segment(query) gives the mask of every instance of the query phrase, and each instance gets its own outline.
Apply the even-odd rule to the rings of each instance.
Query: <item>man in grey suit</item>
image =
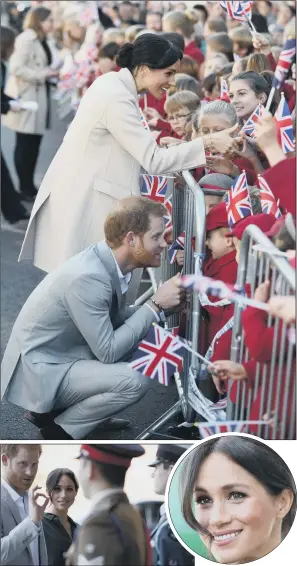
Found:
[[[180,308],[185,296],[178,277],[170,279],[161,286],[153,297],[140,307],[126,307],[125,296],[134,268],[160,267],[162,252],[167,246],[164,236],[164,217],[166,210],[163,204],[141,197],[129,197],[119,202],[114,211],[109,214],[105,222],[105,241],[93,245],[65,262],[61,267],[47,275],[28,298],[15,323],[2,361],[2,395],[6,390],[7,400],[47,418],[46,413],[54,411],[57,416],[48,424],[41,418],[41,432],[44,438],[50,440],[75,438],[82,439],[100,422],[107,428],[113,424],[108,418],[139,400],[147,391],[150,380],[128,366],[128,362],[154,321],[165,321],[164,311]]]
[[[41,445],[1,445],[1,472],[2,476],[1,483],[1,565],[14,566],[47,566],[48,562],[45,540],[41,521],[48,502],[48,497],[40,491],[40,486],[35,486],[32,491],[28,492],[36,476],[41,449]],[[45,500],[40,506],[36,500],[41,497]]]

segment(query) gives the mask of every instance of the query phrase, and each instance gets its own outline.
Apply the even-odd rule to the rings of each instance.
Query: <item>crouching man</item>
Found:
[[[99,422],[105,429],[127,427],[128,421],[116,419],[112,416],[140,400],[147,390],[150,381],[127,365],[139,343],[147,333],[152,323],[164,319],[164,311],[178,309],[184,300],[184,294],[178,278],[173,278],[165,282],[151,299],[139,307],[125,307],[125,296],[134,268],[159,267],[161,260],[161,254],[167,245],[164,239],[164,223],[165,207],[161,204],[142,197],[129,197],[121,201],[105,221],[105,241],[95,244],[68,260],[60,267],[46,276],[27,299],[15,323],[2,361],[2,395],[6,392],[7,400],[30,411],[29,418],[39,427],[44,438],[52,440],[59,439],[84,438]]]

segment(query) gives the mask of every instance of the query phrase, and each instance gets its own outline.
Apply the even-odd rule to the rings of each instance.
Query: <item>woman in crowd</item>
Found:
[[[30,218],[26,210],[20,201],[20,195],[15,190],[13,182],[4,157],[1,150],[1,210],[4,217],[9,223],[13,224],[21,220]],[[1,54],[1,115],[6,115],[9,111],[16,112],[20,111],[19,104],[12,98],[4,94],[5,81],[6,77],[6,65],[14,49],[15,35],[12,29],[1,26],[1,40],[0,44]]]
[[[26,110],[19,112],[8,112],[2,123],[16,132],[16,143],[14,157],[15,165],[19,180],[19,187],[21,195],[24,200],[33,200],[36,195],[37,191],[34,185],[34,174],[43,134],[50,124],[50,86],[48,79],[57,75],[57,71],[53,71],[50,67],[52,60],[52,56],[46,40],[47,36],[52,31],[52,24],[51,11],[41,6],[29,11],[24,22],[24,30],[16,39],[14,52],[11,57],[9,68],[10,73],[6,88],[6,94],[14,98],[19,98],[23,101],[35,101],[38,106],[36,111]]]
[[[70,469],[64,468],[59,468],[53,470],[48,476],[46,482],[46,488],[50,501],[47,511],[44,515],[42,522],[46,542],[48,557],[48,566],[64,566],[65,562],[64,556],[72,543],[75,531],[78,525],[69,517],[68,512],[69,508],[73,505],[79,488],[78,482],[74,474]]]
[[[21,253],[20,259],[30,258],[36,266],[48,272],[89,245],[103,238],[103,224],[105,217],[118,200],[131,194],[139,195],[139,180],[141,165],[149,174],[158,175],[192,168],[205,163],[205,151],[212,150],[224,154],[232,150],[234,142],[230,135],[236,128],[205,136],[193,141],[165,149],[158,147],[151,133],[142,126],[138,103],[138,94],[148,90],[157,98],[162,97],[165,90],[174,84],[175,73],[179,70],[179,62],[183,54],[172,44],[154,34],[145,34],[137,39],[134,44],[125,44],[118,53],[117,64],[122,69],[117,73],[108,73],[98,78],[87,91],[81,102],[76,115],[56,155],[45,176],[34,205]]]
[[[248,119],[260,103],[264,106],[267,101],[272,85],[272,76],[259,74],[253,71],[246,71],[233,76],[229,85],[229,96],[232,104],[234,105],[239,123],[243,125]],[[274,114],[279,103],[279,95],[276,90],[270,109],[270,113]]]
[[[237,436],[225,436],[208,440],[192,450],[180,464],[181,469],[180,480],[182,513],[189,526],[197,531],[214,559],[219,563],[228,564],[246,564],[257,560],[269,554],[282,542],[291,529],[296,513],[296,486],[291,472],[287,465],[277,453],[266,445],[253,438]]]

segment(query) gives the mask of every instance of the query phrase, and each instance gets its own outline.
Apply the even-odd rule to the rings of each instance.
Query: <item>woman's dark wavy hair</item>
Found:
[[[73,471],[67,468],[59,468],[52,470],[47,477],[46,482],[46,488],[49,495],[51,496],[51,495],[53,491],[57,486],[62,476],[67,476],[73,482],[76,493],[77,493],[79,488],[79,484],[77,479]]]
[[[196,480],[200,469],[207,457],[214,453],[222,453],[255,477],[262,485],[268,494],[272,496],[276,496],[286,489],[290,490],[293,494],[294,499],[290,510],[282,522],[282,539],[284,539],[290,530],[294,521],[296,512],[296,485],[291,472],[284,460],[273,450],[265,444],[252,438],[232,435],[211,439],[205,442],[193,450],[187,455],[182,463],[182,467],[180,479],[180,488],[182,513],[186,521],[190,527],[204,535],[211,537],[210,533],[199,524],[195,517],[193,510],[193,494]]]
[[[136,39],[135,43],[125,43],[120,49],[117,56],[116,63],[120,68],[128,68],[132,73],[138,66],[145,65],[152,69],[163,69],[172,65],[183,58],[183,52],[175,45],[171,42],[158,35],[150,33],[145,33]]]
[[[272,71],[264,71],[261,73],[257,73],[253,71],[245,71],[233,76],[231,82],[238,80],[242,80],[247,81],[249,85],[255,93],[257,95],[265,93],[268,99],[269,94],[272,87],[272,81],[274,75]],[[279,89],[276,89],[270,108],[270,112],[274,115],[280,101]]]

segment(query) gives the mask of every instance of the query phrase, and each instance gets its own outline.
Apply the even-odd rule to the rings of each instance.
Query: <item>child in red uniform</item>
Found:
[[[165,111],[167,115],[167,123],[170,129],[169,131],[163,129],[160,133],[156,141],[158,143],[165,137],[166,146],[176,139],[183,139],[186,134],[186,127],[195,111],[200,107],[200,99],[194,92],[183,90],[185,91],[180,91],[168,97],[165,104]],[[169,139],[173,137],[173,141]]]
[[[222,281],[229,284],[234,285],[237,278],[237,273],[236,252],[232,237],[226,237],[229,231],[226,205],[222,202],[211,209],[207,215],[206,220],[206,244],[211,253],[211,256],[204,266],[203,272],[205,276]],[[210,346],[216,334],[233,315],[234,306],[232,303],[225,306],[215,306],[216,302],[220,302],[216,297],[208,296],[208,301],[201,299],[201,303],[209,315],[208,332],[208,341]]]
[[[281,340],[283,324],[280,323],[276,344],[274,340],[275,328],[267,326],[268,315],[265,311],[248,306],[242,314],[242,325],[244,333],[244,342],[249,351],[250,360],[239,364],[222,358],[230,356],[231,338],[230,330],[216,346],[212,360],[219,376],[213,379],[219,392],[224,391],[220,380],[233,379],[234,383],[230,391],[231,402],[236,403],[238,387],[236,382],[245,380],[247,385],[246,397],[242,400],[247,406],[249,390],[254,393],[249,416],[248,420],[263,420],[263,412],[266,412],[265,404],[268,398],[270,379],[273,379],[271,406],[272,415],[278,401],[280,408],[280,421],[284,418],[282,407],[285,402],[285,395],[288,394],[288,403],[284,409],[286,416],[286,434],[287,436],[293,410],[294,396],[294,391],[295,360],[292,364],[291,375],[287,376],[286,358],[279,374],[278,355],[282,349],[282,340]],[[265,233],[270,234],[275,222],[274,216],[261,214],[254,218],[250,217],[238,223],[231,232],[237,252],[237,261],[240,251],[240,243],[244,229],[250,224],[254,224],[257,217],[257,224]],[[257,361],[267,365],[267,384],[260,383],[258,390],[254,391]],[[270,291],[270,281],[265,281],[255,290],[254,299],[263,302],[268,302]],[[272,352],[275,353],[276,364],[271,377],[271,364]],[[249,426],[251,432],[257,432],[257,427]],[[279,438],[279,428],[276,432],[276,437]],[[264,404],[260,401],[264,393]],[[285,345],[286,351],[289,345]],[[263,391],[264,384],[266,389]]]

